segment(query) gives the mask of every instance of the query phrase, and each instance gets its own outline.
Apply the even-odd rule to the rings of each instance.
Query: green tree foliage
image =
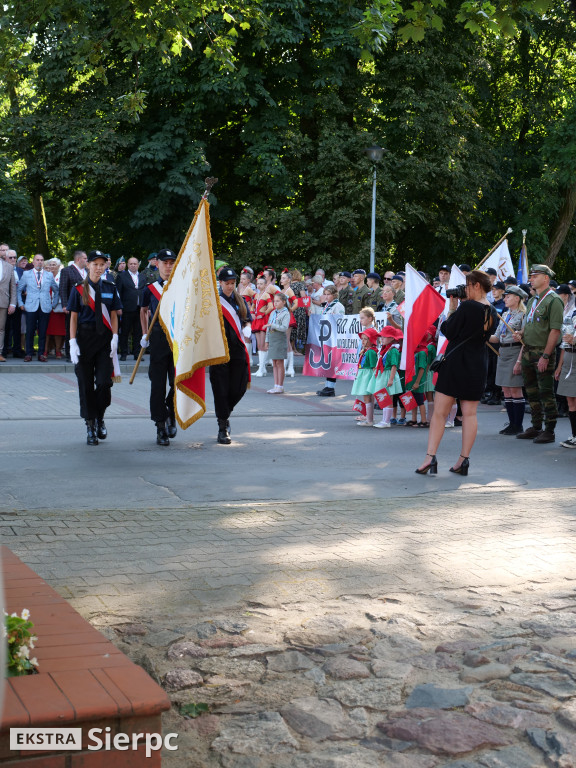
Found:
[[[375,141],[387,149],[378,169],[377,267],[399,266],[408,260],[429,270],[448,260],[477,262],[509,225],[515,228],[512,245],[520,246],[522,228],[528,228],[530,254],[545,259],[556,236],[559,263],[573,269],[574,231],[570,206],[576,160],[573,91],[576,24],[568,9],[530,1],[499,4],[435,0],[408,3],[277,0],[222,5],[210,2],[148,3],[120,0],[93,3],[68,0],[55,6],[47,1],[6,4],[0,23],[0,143],[0,203],[6,199],[19,218],[18,229],[0,209],[3,238],[38,244],[38,200],[45,205],[51,247],[60,252],[77,246],[101,247],[115,255],[142,255],[163,245],[178,248],[197,205],[207,174],[221,179],[211,195],[213,238],[217,255],[235,265],[323,265],[327,270],[368,264],[372,168],[363,150]]]

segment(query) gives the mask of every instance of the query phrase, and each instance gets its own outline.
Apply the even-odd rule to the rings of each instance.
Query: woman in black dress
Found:
[[[431,420],[426,461],[415,471],[420,474],[437,474],[436,452],[443,436],[445,422],[457,397],[460,401],[462,410],[462,449],[460,457],[450,471],[463,475],[468,474],[470,452],[475,440],[477,431],[477,407],[484,390],[487,372],[486,342],[495,331],[498,319],[486,297],[491,285],[489,275],[479,270],[473,270],[466,277],[466,299],[458,305],[458,299],[451,297],[448,317],[441,326],[441,331],[449,341],[443,362],[438,373],[434,413]]]

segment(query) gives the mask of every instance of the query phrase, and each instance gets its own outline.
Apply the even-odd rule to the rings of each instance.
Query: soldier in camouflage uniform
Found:
[[[524,345],[513,372],[518,374],[520,367],[524,381],[527,398],[531,407],[532,426],[516,436],[519,439],[530,439],[537,444],[555,442],[555,428],[558,415],[554,391],[555,349],[560,337],[563,320],[564,305],[561,299],[550,286],[550,279],[554,277],[554,272],[546,265],[537,265],[531,267],[529,278],[530,283],[536,294],[528,301],[523,329],[514,334],[515,341],[523,341]]]
[[[352,272],[352,281],[350,285],[339,293],[339,301],[345,306],[345,315],[353,315],[358,314],[363,307],[367,305],[367,301],[371,291],[365,283],[366,274],[365,270],[359,269]]]
[[[367,275],[366,280],[367,285],[370,290],[370,292],[365,305],[372,308],[376,313],[378,305],[382,303],[380,282],[381,278],[379,274],[374,272],[372,272]]]
[[[158,280],[160,276],[157,266],[157,253],[153,251],[148,257],[148,266],[144,269],[142,273],[145,277],[146,281],[146,285],[152,284]]]

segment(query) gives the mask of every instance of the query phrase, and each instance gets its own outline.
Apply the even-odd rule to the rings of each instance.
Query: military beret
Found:
[[[528,294],[517,285],[510,285],[506,288],[505,295],[512,294],[519,296],[522,300],[526,300],[528,298]]]
[[[125,259],[124,256],[121,256],[116,262],[115,266],[118,267],[119,264],[124,263],[125,263]]]
[[[157,258],[157,253],[155,252],[153,252],[149,254],[147,258],[148,262]]]
[[[177,260],[177,254],[169,249],[162,249],[156,254],[156,258],[161,261],[173,260]]]
[[[497,270],[491,267],[490,267],[485,270],[486,274],[491,275],[497,275]]]
[[[236,280],[238,276],[236,272],[232,268],[228,267],[225,267],[220,270],[218,277],[219,281]]]
[[[361,275],[366,276],[366,271],[362,269],[357,269],[353,271],[352,275],[360,274]]]
[[[404,282],[404,276],[399,273],[398,273],[393,276],[392,280],[398,280]]]
[[[378,281],[379,282],[381,281],[381,277],[378,273],[374,272],[371,272],[367,274],[367,278],[370,278]]]
[[[517,285],[517,281],[515,277],[511,276],[508,276],[504,281],[505,284],[508,285]]]
[[[539,273],[547,275],[551,278],[555,278],[555,273],[548,266],[544,264],[533,264],[530,268],[530,274],[535,274]]]
[[[87,262],[91,262],[99,258],[106,260],[108,259],[108,255],[98,250],[93,250],[88,253],[87,258]]]
[[[350,279],[352,275],[349,271],[343,271],[339,273],[339,275],[347,278]]]

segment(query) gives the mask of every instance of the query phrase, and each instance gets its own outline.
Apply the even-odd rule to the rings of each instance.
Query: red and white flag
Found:
[[[383,409],[387,407],[391,407],[393,404],[393,399],[385,388],[384,388],[374,393],[374,397],[380,408]]]
[[[366,405],[362,400],[358,399],[356,399],[353,406],[353,410],[358,412],[359,413],[364,416],[366,416]]]
[[[466,277],[456,264],[452,264],[451,273],[448,285],[448,289],[456,288],[459,285],[464,285],[466,282]],[[437,343],[437,355],[443,354],[448,343],[448,339],[440,332],[439,333]],[[444,313],[447,316],[449,308],[449,300],[447,297],[446,301]],[[438,374],[434,374],[434,383],[436,380]]]
[[[445,305],[445,300],[410,264],[406,264],[405,285],[404,341],[402,349],[401,369],[405,370],[406,381],[411,381],[415,374],[415,351],[431,324],[435,322],[444,309]]]

